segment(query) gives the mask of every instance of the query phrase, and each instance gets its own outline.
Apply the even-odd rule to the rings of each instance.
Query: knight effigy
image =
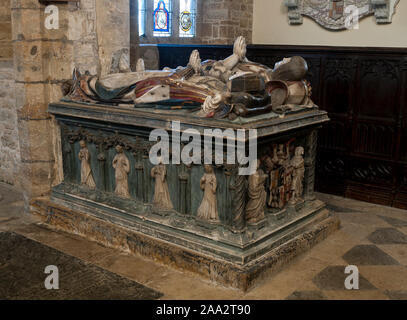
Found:
[[[123,58],[119,64],[121,73],[111,74],[102,78],[86,74],[82,75],[76,70],[74,71],[73,84],[64,100],[89,103],[128,104],[141,108],[158,107],[165,109],[171,108],[195,110],[195,116],[210,118],[225,118],[234,119],[239,116],[248,117],[273,111],[280,114],[299,106],[303,108],[311,108],[315,106],[310,97],[312,92],[310,83],[305,80],[308,69],[307,63],[302,57],[296,56],[284,59],[276,64],[273,69],[261,64],[249,61],[246,57],[246,40],[242,37],[238,37],[235,42],[232,56],[220,61],[212,60],[201,61],[198,50],[192,52],[187,66],[174,69],[166,68],[160,71],[146,71],[142,59],[137,62],[137,72],[132,72]]]

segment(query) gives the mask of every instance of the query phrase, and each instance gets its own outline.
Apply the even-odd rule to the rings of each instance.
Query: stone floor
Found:
[[[380,206],[324,194],[318,194],[319,198],[327,203],[330,209],[338,215],[343,223],[341,229],[306,253],[297,258],[283,271],[246,293],[212,284],[191,274],[185,274],[141,257],[128,255],[72,235],[51,231],[39,224],[36,218],[24,212],[22,195],[6,186],[0,185],[0,231],[11,231],[51,247],[86,262],[134,281],[164,294],[161,299],[337,299],[407,299],[407,211]],[[344,288],[345,275],[344,270],[347,265],[357,265],[360,273],[360,289],[349,291]]]

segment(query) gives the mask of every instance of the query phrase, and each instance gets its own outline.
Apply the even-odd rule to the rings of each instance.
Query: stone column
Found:
[[[47,112],[48,92],[50,84],[49,80],[47,81],[44,69],[50,66],[43,63],[44,56],[51,44],[44,41],[43,26],[43,11],[44,7],[34,0],[13,0],[12,5],[12,14],[15,82],[16,92],[16,108],[18,112],[18,125],[21,159],[20,185],[24,188],[26,199],[47,193],[50,189],[53,173],[54,157],[52,152],[51,119]],[[51,55],[47,56],[51,59]]]
[[[21,155],[21,172],[19,176],[27,199],[49,193],[51,186],[62,181],[63,177],[62,162],[59,158],[61,148],[59,127],[47,112],[48,103],[59,101],[62,96],[61,85],[72,78],[72,70],[76,67],[83,73],[86,69],[95,74],[100,68],[97,53],[97,40],[95,24],[95,0],[82,0],[79,7],[74,3],[65,3],[57,4],[59,11],[59,28],[48,30],[44,24],[46,18],[45,7],[36,0],[11,0],[14,59],[14,64],[16,95],[16,108],[18,112],[18,126]]]
[[[18,183],[17,178],[19,174],[20,158],[19,144],[17,124],[17,116],[15,108],[15,82],[13,61],[11,15],[10,0],[0,0],[0,181],[18,187]]]
[[[305,161],[305,166],[304,189],[304,200],[309,201],[315,200],[314,185],[315,187],[315,176],[316,160],[317,144],[318,130],[312,130],[309,134],[306,139],[305,154],[304,163]]]
[[[99,50],[99,55],[101,66],[101,77],[110,73],[112,58],[116,52],[121,51],[129,57],[130,47],[130,9],[129,0],[97,0],[96,3],[97,30]],[[134,35],[138,37],[138,34]]]

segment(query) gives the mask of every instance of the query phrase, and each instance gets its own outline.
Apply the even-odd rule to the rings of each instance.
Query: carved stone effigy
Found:
[[[171,200],[167,182],[166,179],[167,172],[165,164],[160,163],[160,164],[154,167],[151,171],[151,175],[155,180],[155,186],[153,202],[152,202],[155,207],[160,210],[173,210],[173,205]]]
[[[86,146],[86,142],[82,140],[79,142],[81,149],[78,156],[80,161],[81,161],[81,184],[86,186],[92,189],[96,188],[96,184],[95,183],[90,165],[90,155],[89,151]]]
[[[116,182],[115,193],[119,196],[125,198],[130,198],[129,190],[128,185],[128,175],[130,171],[130,163],[127,157],[124,153],[122,145],[117,145],[115,149],[117,153],[113,160],[112,165],[115,170],[115,184]]]
[[[266,202],[267,193],[266,193],[264,185],[267,177],[259,167],[261,163],[259,160],[257,164],[256,172],[249,177],[248,190],[248,197],[249,199],[246,208],[246,219],[248,223],[257,223],[265,218],[264,213]]]
[[[82,75],[75,69],[73,76],[73,83],[63,101],[85,103],[104,103],[114,105],[133,105],[138,109],[151,109],[160,110],[177,109],[188,110],[197,117],[224,119],[234,120],[238,117],[250,117],[264,113],[268,113],[272,110],[280,115],[289,112],[300,112],[307,109],[316,107],[310,98],[312,91],[311,86],[305,79],[308,68],[306,61],[301,57],[286,58],[275,65],[274,69],[260,64],[248,61],[246,57],[246,40],[242,37],[238,37],[235,42],[233,55],[221,61],[209,60],[202,62],[198,50],[193,50],[187,67],[150,71],[144,70],[143,61],[139,60],[136,72],[125,72],[130,69],[122,67],[123,73],[111,74],[102,78],[86,74]]]
[[[204,165],[205,171],[204,175],[200,181],[200,186],[204,193],[202,201],[198,209],[197,214],[197,218],[206,222],[213,223],[219,223],[219,217],[217,205],[217,198],[216,194],[217,190],[217,181],[212,166],[208,165]]]
[[[272,68],[246,62],[244,41],[240,39],[236,42],[234,55],[218,63],[214,61],[207,65],[199,61],[197,52],[192,53],[189,67],[169,71],[157,82],[156,73],[147,75],[140,62],[139,71],[134,74],[114,75],[114,79],[132,84],[112,93],[100,87],[95,78],[78,79],[69,96],[63,101],[49,105],[49,111],[60,123],[64,182],[52,188],[51,200],[38,199],[31,206],[49,224],[128,251],[159,259],[163,262],[173,261],[175,266],[195,272],[220,283],[245,290],[252,286],[261,274],[277,272],[280,258],[285,263],[338,228],[339,222],[314,195],[314,183],[317,131],[320,126],[329,120],[326,113],[310,102],[310,85],[302,81],[306,74],[304,59],[297,57],[287,58]],[[178,161],[176,144],[180,142],[180,135],[192,129],[203,135],[208,130],[219,129],[224,132],[231,130],[236,134],[229,139],[236,145],[243,142],[246,155],[250,150],[251,135],[238,136],[237,131],[257,130],[257,169],[246,175],[239,174],[246,165],[236,162],[231,164],[226,157],[209,165],[205,153],[208,149],[200,142],[194,146],[202,152],[197,160],[189,163]],[[157,162],[150,161],[150,154],[156,143],[150,140],[153,129],[168,128],[170,119],[179,121],[179,128],[168,135],[169,148],[167,157],[160,155]],[[173,109],[172,84],[190,88],[192,82],[209,91],[207,95],[194,95],[196,87],[187,93],[199,98],[198,110],[190,109],[190,100],[177,100],[178,107]],[[158,93],[164,80],[170,88],[170,99],[141,105],[136,103],[143,93]],[[89,173],[93,175],[95,188],[81,188]],[[136,108],[121,105],[125,100],[133,97],[135,93]],[[220,83],[224,85],[218,93],[207,88]],[[212,155],[216,159],[214,151],[220,142],[211,139]],[[263,88],[262,96],[254,95],[252,89]],[[184,139],[180,146],[183,154],[188,145]],[[86,86],[93,86],[96,90],[89,96]],[[106,101],[98,100],[97,92],[101,93]],[[245,71],[237,74],[235,67]],[[207,99],[210,105],[204,106]]]

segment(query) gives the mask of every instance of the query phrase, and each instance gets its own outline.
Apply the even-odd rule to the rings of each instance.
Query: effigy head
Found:
[[[136,67],[136,71],[139,72],[144,72],[145,70],[145,63],[143,58],[139,58],[137,61]]]
[[[305,59],[299,56],[295,56],[290,58],[285,58],[281,61],[276,64],[274,69],[272,73],[272,80],[291,81],[300,81],[304,79],[308,71],[308,67],[307,63]]]
[[[296,148],[295,151],[295,155],[298,156],[303,156],[304,154],[304,148],[301,146],[300,146]]]
[[[86,142],[84,140],[80,140],[79,144],[81,148],[85,148],[86,146]]]
[[[210,174],[214,172],[213,167],[210,165],[207,164],[205,165],[204,166],[205,173]]]

